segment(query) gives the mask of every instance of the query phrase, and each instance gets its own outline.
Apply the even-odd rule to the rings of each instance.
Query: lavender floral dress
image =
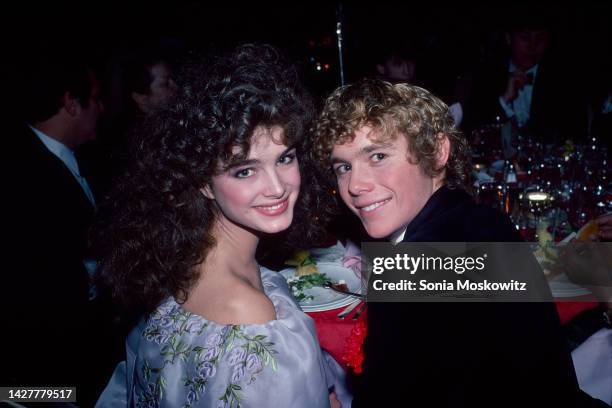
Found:
[[[350,399],[344,392],[343,372],[331,357],[321,352],[312,319],[301,311],[291,295],[283,277],[274,272],[261,267],[264,290],[275,306],[277,319],[261,325],[221,325],[186,311],[173,299],[169,299],[157,308],[147,319],[143,319],[132,331],[126,340],[127,360],[119,364],[96,406],[101,407],[240,407],[280,407],[313,408],[329,406],[328,388],[332,386],[346,405]]]

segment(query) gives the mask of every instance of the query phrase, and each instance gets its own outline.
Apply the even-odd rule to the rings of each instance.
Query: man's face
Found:
[[[437,188],[438,180],[424,174],[419,166],[409,161],[408,145],[405,136],[400,134],[394,139],[383,142],[376,142],[376,131],[367,125],[356,130],[354,140],[349,143],[334,146],[332,153],[333,169],[337,177],[339,193],[345,203],[361,220],[368,234],[374,238],[385,238],[402,229],[419,213]]]
[[[384,76],[386,80],[393,82],[403,82],[410,83],[414,78],[416,65],[414,61],[403,59],[397,57],[388,58],[384,64],[377,67],[380,74]]]
[[[157,63],[150,68],[150,72],[153,79],[150,86],[150,103],[152,108],[157,108],[165,106],[175,95],[177,90],[177,86],[171,76],[171,72],[169,66],[164,63]]]
[[[78,140],[77,144],[81,144],[91,140],[94,140],[96,136],[96,127],[99,117],[104,109],[103,105],[100,99],[100,89],[97,81],[94,75],[91,73],[92,85],[92,89],[88,103],[86,107],[81,103],[77,118],[76,129]]]
[[[549,32],[546,30],[531,30],[525,29],[513,32],[507,37],[511,50],[511,56],[512,60],[517,67],[522,70],[526,70],[539,63],[542,59],[548,47],[549,41]]]

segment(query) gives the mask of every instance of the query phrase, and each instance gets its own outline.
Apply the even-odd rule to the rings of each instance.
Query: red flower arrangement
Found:
[[[346,339],[344,351],[342,359],[351,370],[356,374],[362,373],[362,365],[364,358],[363,347],[363,343],[367,333],[367,327],[365,319],[361,317],[351,331],[351,335]]]

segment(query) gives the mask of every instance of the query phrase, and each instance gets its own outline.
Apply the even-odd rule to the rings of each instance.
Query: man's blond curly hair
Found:
[[[444,184],[450,188],[462,188],[466,186],[470,169],[469,150],[466,140],[454,126],[453,119],[449,114],[447,105],[438,98],[423,88],[405,84],[394,84],[376,79],[364,79],[356,83],[338,88],[329,96],[314,128],[314,140],[313,153],[318,162],[326,169],[330,169],[330,157],[334,146],[343,144],[353,141],[357,130],[364,126],[371,126],[375,131],[376,141],[382,142],[403,135],[407,141],[411,163],[419,165],[424,174],[433,178],[444,172]],[[445,166],[439,167],[436,159],[443,134],[450,142],[449,158]]]

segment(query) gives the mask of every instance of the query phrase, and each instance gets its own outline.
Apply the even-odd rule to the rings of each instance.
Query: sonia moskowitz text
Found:
[[[475,282],[466,279],[462,280],[450,281],[431,282],[427,280],[412,281],[405,279],[395,282],[386,282],[382,280],[374,280],[372,283],[372,288],[377,291],[527,291],[527,283],[514,280],[507,282],[493,282],[486,280]]]

